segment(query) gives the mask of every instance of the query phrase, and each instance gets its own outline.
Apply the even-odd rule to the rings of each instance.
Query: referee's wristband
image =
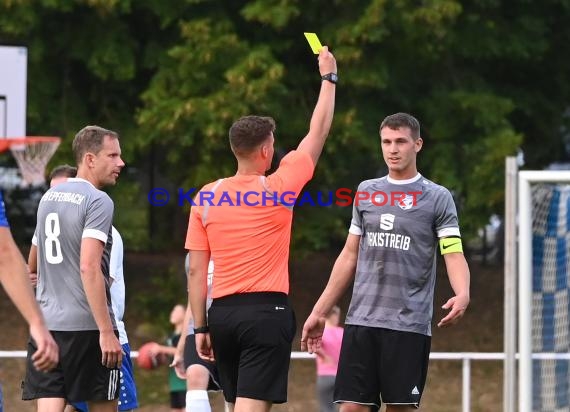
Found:
[[[332,72],[321,76],[321,80],[325,80],[330,82],[334,84],[337,84],[338,80],[338,76],[337,73]]]
[[[198,334],[209,333],[209,327],[207,326],[201,326],[203,327],[194,328],[194,334]]]

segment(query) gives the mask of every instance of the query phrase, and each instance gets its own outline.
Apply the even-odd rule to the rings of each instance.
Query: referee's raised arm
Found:
[[[336,59],[326,46],[324,46],[319,55],[319,70],[321,77],[321,87],[319,97],[312,115],[308,133],[299,144],[298,150],[308,153],[312,160],[315,166],[317,163],[330,130],[334,113],[336,85],[338,80]]]

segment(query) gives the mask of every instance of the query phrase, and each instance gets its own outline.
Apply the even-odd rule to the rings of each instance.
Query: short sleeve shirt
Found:
[[[431,335],[431,322],[433,310],[433,298],[436,273],[436,258],[438,238],[460,235],[456,209],[452,196],[447,189],[419,176],[405,181],[395,181],[386,177],[364,181],[359,185],[358,192],[369,192],[369,199],[354,205],[350,233],[361,236],[352,298],[346,319],[346,324],[376,327]]]
[[[314,169],[313,161],[307,153],[293,150],[282,159],[276,172],[268,176],[248,175],[238,175],[208,184],[198,194],[196,204],[191,209],[186,245],[187,250],[209,250],[216,269],[212,295],[213,299],[233,294],[255,292],[289,292],[289,281],[288,264],[292,216],[291,196],[298,196],[304,186],[312,176]],[[201,202],[205,194],[211,195],[211,203]]]
[[[36,296],[45,318],[48,329],[55,331],[78,331],[98,329],[93,316],[84,290],[80,272],[80,257],[82,238],[95,238],[105,244],[101,267],[105,281],[108,308],[113,325],[116,329],[109,291],[109,258],[112,245],[111,227],[113,216],[113,202],[106,193],[96,188],[88,181],[77,178],[71,178],[67,181],[48,190],[40,201],[37,214],[37,225],[32,243],[37,246],[38,266],[38,281]]]
[[[122,345],[128,343],[128,339],[123,319],[125,308],[125,283],[123,269],[123,260],[124,248],[122,238],[117,229],[113,225],[112,230],[112,246],[110,254],[109,270],[110,278],[112,278],[110,289],[111,298],[113,311],[119,334],[119,340]]]

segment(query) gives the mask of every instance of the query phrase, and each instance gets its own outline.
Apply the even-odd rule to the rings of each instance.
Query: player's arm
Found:
[[[311,119],[308,133],[300,143],[297,150],[305,152],[311,157],[314,166],[316,165],[331,127],[334,112],[335,102],[335,95],[336,85],[329,81],[322,81],[319,96],[314,110]],[[318,59],[320,76],[331,73],[337,73],[337,68],[336,61],[333,55],[328,51],[328,47],[324,46],[321,50]]]
[[[329,280],[323,292],[316,303],[303,328],[301,342],[301,350],[307,350],[311,353],[315,352],[319,350],[327,314],[338,301],[354,279],[357,263],[360,239],[359,235],[349,233],[344,247],[334,264]]]
[[[185,338],[187,334],[188,330],[187,329],[192,319],[192,313],[190,303],[188,302],[186,309],[184,320],[184,328],[180,338],[176,347],[176,352],[174,355],[180,357],[178,358],[183,359],[183,357],[185,346]]]
[[[81,277],[86,296],[94,318],[100,333],[100,343],[103,356],[102,363],[109,368],[120,367],[122,359],[122,349],[118,340],[115,335],[113,326],[108,309],[104,276],[101,269],[101,264],[104,246],[104,244],[101,240],[84,236],[81,243],[80,262],[80,269]]]
[[[194,327],[195,331],[207,326],[206,306],[207,302],[207,288],[208,266],[210,258],[210,250],[190,250],[190,262],[188,276],[188,297],[192,314],[194,318]],[[210,360],[214,360],[214,357],[208,332],[204,333],[196,333],[196,348],[199,356],[204,359]]]
[[[29,279],[24,259],[15,243],[8,227],[0,227],[0,282],[3,286],[7,294],[30,326],[30,332],[36,343],[38,349],[33,356],[34,366],[40,370],[47,371],[55,367],[59,360],[59,354],[58,347],[47,329],[41,312],[35,300]]]
[[[448,326],[457,322],[464,314],[470,302],[470,273],[468,265],[462,250],[457,249],[461,244],[461,239],[457,237],[446,238],[440,239],[440,249],[443,254],[444,259],[450,283],[455,295],[444,304],[442,308],[450,311],[438,324],[439,327]]]
[[[29,252],[28,259],[28,276],[30,280],[31,285],[35,288],[37,285],[38,280],[37,267],[37,245],[32,244]]]
[[[188,297],[188,302],[183,323],[184,327],[183,331],[173,354],[173,358],[172,362],[170,366],[175,368],[175,371],[178,377],[179,377],[185,380],[186,376],[184,368],[184,354],[187,329],[189,325],[192,318],[192,313],[190,303],[190,297]]]
[[[19,250],[14,241],[9,229],[5,227],[0,227],[0,281],[8,295],[21,313],[25,320],[31,325],[39,325],[44,323],[43,318],[35,300],[32,289],[28,280],[28,272],[26,268],[25,262]]]
[[[153,355],[164,354],[171,356],[173,356],[176,354],[177,348],[156,343],[156,344],[151,347],[151,352]]]
[[[33,244],[32,244],[29,252],[28,259],[28,265],[29,271],[33,273],[37,273],[37,246]]]

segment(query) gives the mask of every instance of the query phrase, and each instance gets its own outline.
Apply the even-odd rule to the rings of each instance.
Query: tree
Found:
[[[244,114],[272,115],[277,121],[276,145],[281,153],[294,147],[305,132],[319,87],[316,62],[301,33],[316,31],[324,44],[330,45],[338,60],[340,79],[335,117],[331,135],[308,191],[355,188],[359,181],[384,173],[377,127],[384,116],[399,111],[410,112],[420,119],[425,143],[419,166],[424,175],[452,189],[457,201],[464,231],[472,233],[494,213],[502,211],[504,157],[523,147],[529,168],[540,168],[553,161],[567,158],[569,85],[565,77],[570,65],[569,1],[444,0],[414,1],[355,0],[315,2],[292,0],[189,1],[127,0],[43,0],[34,4],[0,0],[0,42],[26,44],[30,52],[28,129],[70,137],[74,131],[86,123],[98,122],[121,131],[128,162],[138,170],[137,178],[153,169],[155,182],[164,182],[172,188],[197,188],[217,176],[232,174],[235,166],[227,140],[227,130],[233,121]],[[305,206],[297,210],[293,245],[302,251],[334,247],[345,235],[351,208],[328,207],[323,214],[322,208]],[[177,238],[185,223],[187,209],[174,204],[165,209],[149,209],[159,222],[171,222],[158,230],[163,238]],[[69,156],[67,140],[57,158]],[[151,183],[139,182],[143,190]],[[120,197],[120,186],[113,194]]]

